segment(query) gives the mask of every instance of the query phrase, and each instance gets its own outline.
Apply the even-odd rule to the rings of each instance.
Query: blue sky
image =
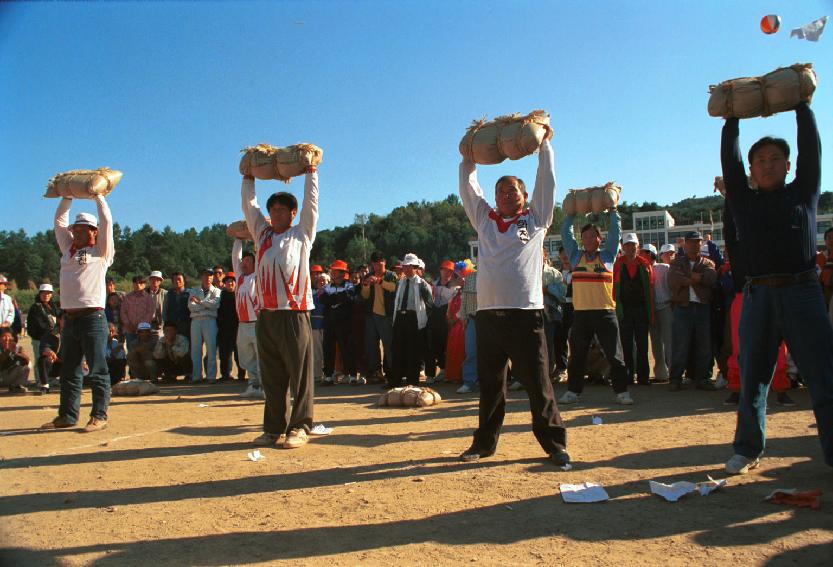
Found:
[[[458,141],[473,118],[544,108],[552,114],[559,202],[567,190],[617,180],[627,201],[669,203],[685,197],[710,195],[713,177],[719,174],[719,138],[722,120],[707,116],[708,86],[728,78],[761,74],[797,62],[813,62],[820,80],[813,106],[824,141],[833,133],[833,29],[815,43],[790,39],[788,30],[833,12],[833,1],[636,1],[624,2],[441,2],[221,2],[0,3],[0,230],[40,231],[49,228],[57,201],[41,199],[48,178],[66,169],[108,166],[124,171],[124,178],[109,199],[116,222],[136,228],[145,223],[178,230],[240,219],[239,149],[263,141],[281,146],[308,140],[325,149],[320,174],[320,229],[351,224],[356,213],[385,213],[412,200],[439,200],[457,191]],[[744,148],[766,133],[794,139],[794,117],[788,114],[742,122]],[[533,180],[536,158],[480,167],[481,184],[489,188],[500,175],[511,173]],[[782,30],[771,37],[761,33],[757,22],[768,12],[782,15]],[[284,184],[258,181],[260,201]],[[288,188],[300,196],[302,182],[295,178]],[[830,150],[822,167],[833,173]],[[74,210],[93,210],[90,202],[81,202]]]

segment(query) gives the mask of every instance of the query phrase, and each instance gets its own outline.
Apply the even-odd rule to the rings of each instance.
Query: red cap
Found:
[[[324,272],[323,268],[320,265],[316,264],[311,266],[310,271],[312,273],[322,273]]]
[[[440,265],[440,269],[447,269],[453,271],[454,271],[455,268],[454,263],[449,260],[444,260]]]
[[[348,266],[344,261],[340,260],[335,260],[330,266],[330,270],[336,270],[349,271]]]

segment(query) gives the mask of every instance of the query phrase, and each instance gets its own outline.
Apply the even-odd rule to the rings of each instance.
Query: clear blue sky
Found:
[[[720,173],[718,151],[721,120],[707,116],[708,86],[728,78],[760,74],[797,62],[813,62],[820,83],[813,105],[824,141],[833,134],[833,28],[816,43],[789,39],[789,29],[833,13],[833,0],[779,1],[679,1],[573,2],[400,1],[217,3],[180,2],[0,3],[0,230],[24,229],[30,233],[50,228],[56,201],[41,198],[48,178],[61,170],[107,166],[122,170],[125,176],[109,200],[117,222],[136,228],[145,223],[178,230],[240,219],[239,149],[263,141],[278,145],[308,141],[323,147],[319,229],[351,224],[355,213],[384,213],[411,200],[439,200],[457,191],[458,142],[472,118],[543,108],[552,113],[559,202],[567,189],[618,181],[626,201],[670,203],[685,197],[710,195],[713,177]],[[742,122],[743,147],[770,132],[794,140],[794,117],[789,114]],[[501,174],[512,173],[533,180],[536,158],[480,167],[481,183],[490,188]],[[761,34],[757,22],[768,12],[782,15],[782,30],[772,37]],[[833,147],[824,157],[825,189],[832,189]],[[257,182],[260,199],[284,185],[273,182]],[[299,195],[303,184],[297,178],[288,187]],[[93,210],[88,201],[75,210]]]

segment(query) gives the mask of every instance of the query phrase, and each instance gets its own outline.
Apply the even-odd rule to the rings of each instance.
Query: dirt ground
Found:
[[[35,428],[56,415],[58,395],[0,396],[0,564],[24,566],[57,565],[352,565],[480,564],[489,565],[833,565],[833,470],[823,464],[806,389],[792,392],[797,408],[770,408],[768,456],[759,469],[744,477],[731,477],[727,487],[706,497],[692,494],[673,504],[649,493],[648,481],[699,481],[726,477],[721,466],[730,455],[735,410],[721,405],[726,392],[670,391],[663,385],[634,387],[635,406],[613,405],[613,391],[603,386],[588,386],[580,405],[562,408],[575,469],[564,473],[546,461],[531,432],[525,392],[510,392],[503,434],[496,455],[473,465],[457,462],[457,455],[468,447],[477,419],[477,397],[455,394],[456,384],[439,385],[444,402],[431,408],[375,408],[381,390],[376,386],[316,388],[316,421],[335,430],[297,450],[261,449],[265,458],[255,463],[246,458],[261,427],[262,401],[240,399],[241,384],[209,386],[169,385],[152,397],[112,399],[109,429],[88,435],[73,429],[42,433]],[[822,489],[820,510],[798,509],[763,501],[774,488]],[[602,483],[611,500],[594,504],[566,504],[560,496],[559,483]],[[90,393],[84,390],[82,419],[89,413]],[[602,425],[592,425],[592,416],[602,417]]]

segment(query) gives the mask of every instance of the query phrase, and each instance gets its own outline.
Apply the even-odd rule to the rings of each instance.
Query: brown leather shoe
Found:
[[[67,419],[61,416],[58,416],[51,421],[44,424],[40,426],[40,430],[51,430],[67,428],[74,427],[76,424],[67,420]]]
[[[91,432],[103,430],[107,428],[108,420],[91,417],[89,421],[82,431],[85,432]]]

